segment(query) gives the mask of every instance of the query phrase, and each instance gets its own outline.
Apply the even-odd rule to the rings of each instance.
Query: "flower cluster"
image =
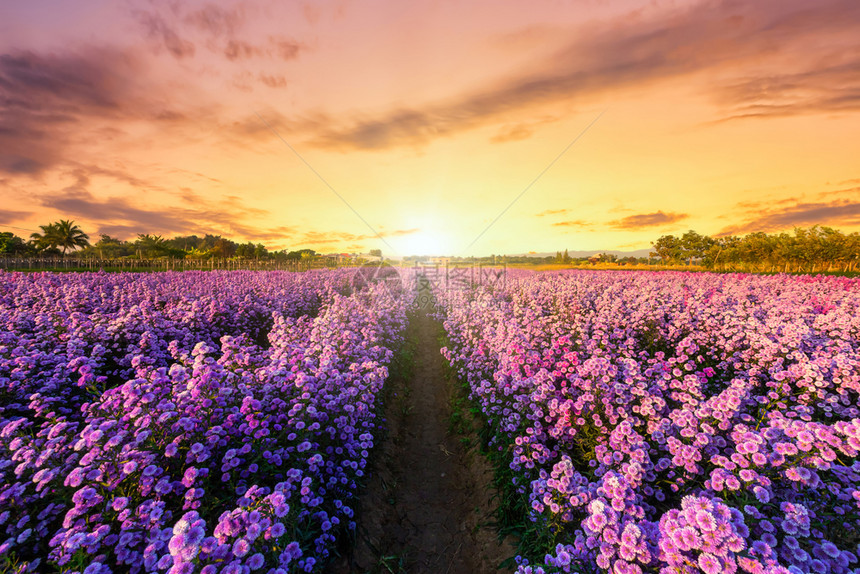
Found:
[[[553,541],[545,556],[520,556],[520,571],[703,572],[849,572],[857,569],[860,524],[860,281],[847,278],[571,271],[552,273],[513,271],[504,286],[438,293],[438,308],[449,342],[443,354],[468,387],[491,427],[492,443],[514,475],[511,494],[524,497],[530,520]]]
[[[20,571],[57,570],[65,572],[311,572],[323,566],[338,533],[355,527],[352,505],[377,434],[376,400],[406,320],[404,300],[372,283],[352,294],[349,270],[296,274],[283,272],[233,272],[133,275],[69,275],[0,273],[0,320],[5,326],[0,347],[0,562]]]

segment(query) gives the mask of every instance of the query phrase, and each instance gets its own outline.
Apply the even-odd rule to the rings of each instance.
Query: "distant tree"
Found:
[[[44,251],[52,249],[58,251],[58,234],[54,223],[50,223],[48,224],[39,226],[42,231],[41,233],[35,232],[31,234],[31,241],[37,251]]]
[[[167,244],[172,248],[188,252],[192,252],[196,250],[205,251],[209,249],[212,245],[206,246],[203,244],[205,243],[203,239],[195,235],[190,235],[186,236],[179,236],[166,240]]]
[[[568,264],[572,261],[567,248],[566,250],[565,248],[562,258],[562,262],[566,264]]]
[[[210,250],[210,254],[215,257],[224,258],[229,258],[234,256],[236,252],[237,244],[229,240],[219,236],[215,241],[213,246]]]
[[[250,259],[254,257],[254,253],[255,247],[251,241],[247,243],[237,245],[235,252],[236,257],[247,259]]]
[[[618,259],[616,255],[608,253],[601,253],[600,255],[599,253],[600,260],[605,263],[613,263],[617,262]]]
[[[370,250],[369,251],[369,255],[372,256],[382,258],[382,253],[381,249],[372,249]]]
[[[683,259],[698,260],[706,267],[727,270],[764,271],[768,272],[783,271],[816,272],[834,270],[853,271],[860,262],[860,235],[856,232],[848,234],[826,226],[814,226],[810,228],[795,228],[792,233],[769,234],[764,232],[753,232],[741,237],[729,236],[714,238],[703,236],[691,231],[679,239],[672,236],[662,236],[655,242],[653,255],[659,256],[665,263]]]
[[[106,234],[101,234],[99,241],[94,244],[92,248],[101,259],[109,258],[109,259],[121,257],[131,254],[133,247],[127,242]]]
[[[716,242],[711,237],[699,234],[692,230],[688,230],[680,239],[680,244],[682,257],[690,264],[694,261],[701,262],[705,257],[709,250]]]
[[[653,248],[651,255],[660,258],[663,264],[677,263],[683,257],[683,249],[681,241],[676,237],[672,235],[666,235],[659,238],[652,244]]]
[[[28,252],[32,249],[23,239],[10,232],[2,232],[0,235],[0,254],[24,254]]]
[[[56,235],[57,247],[61,248],[64,256],[70,248],[73,250],[89,246],[89,236],[77,225],[73,221],[67,220],[61,220],[54,224],[54,232]]]
[[[165,239],[161,235],[139,234],[135,246],[138,250],[141,256],[151,258],[160,257],[167,254],[169,247]]]
[[[64,256],[69,249],[75,249],[79,247],[85,247],[89,245],[88,235],[81,230],[79,226],[72,221],[68,220],[60,220],[60,221],[40,226],[42,233],[35,233],[31,234],[31,238],[36,249],[40,251],[57,251],[61,249]]]

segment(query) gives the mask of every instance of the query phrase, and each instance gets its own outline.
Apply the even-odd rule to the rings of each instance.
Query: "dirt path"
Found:
[[[381,444],[367,491],[361,499],[355,545],[351,556],[346,556],[330,570],[338,574],[374,572],[403,573],[464,574],[506,572],[498,566],[516,553],[512,544],[500,544],[493,526],[492,471],[488,462],[459,436],[449,431],[453,386],[446,380],[444,358],[439,354],[438,326],[422,312],[413,319],[410,331],[415,341],[414,372],[410,380],[395,382],[386,405],[386,416],[389,432]]]

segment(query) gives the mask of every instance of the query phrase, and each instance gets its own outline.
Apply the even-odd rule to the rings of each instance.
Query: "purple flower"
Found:
[[[243,538],[238,538],[234,543],[232,547],[232,551],[233,555],[240,558],[245,556],[249,552],[251,545],[247,539]]]
[[[246,532],[246,538],[250,541],[254,541],[260,534],[262,530],[261,525],[255,522],[249,525]]]
[[[260,553],[256,553],[251,556],[247,563],[248,567],[252,570],[257,570],[263,566],[265,561],[263,555]]]
[[[768,503],[770,500],[770,494],[766,489],[761,486],[755,486],[752,490],[758,501],[764,504]]]
[[[200,543],[200,547],[202,552],[208,554],[212,553],[214,549],[218,546],[218,540],[214,537],[210,536],[203,539]]]

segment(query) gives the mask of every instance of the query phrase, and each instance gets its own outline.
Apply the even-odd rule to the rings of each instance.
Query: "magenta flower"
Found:
[[[716,574],[722,571],[722,566],[716,557],[707,553],[702,553],[698,558],[698,565],[705,574]]]
[[[239,538],[239,539],[235,541],[232,547],[232,552],[235,556],[240,558],[246,555],[249,551],[251,547],[249,541],[243,538]]]

